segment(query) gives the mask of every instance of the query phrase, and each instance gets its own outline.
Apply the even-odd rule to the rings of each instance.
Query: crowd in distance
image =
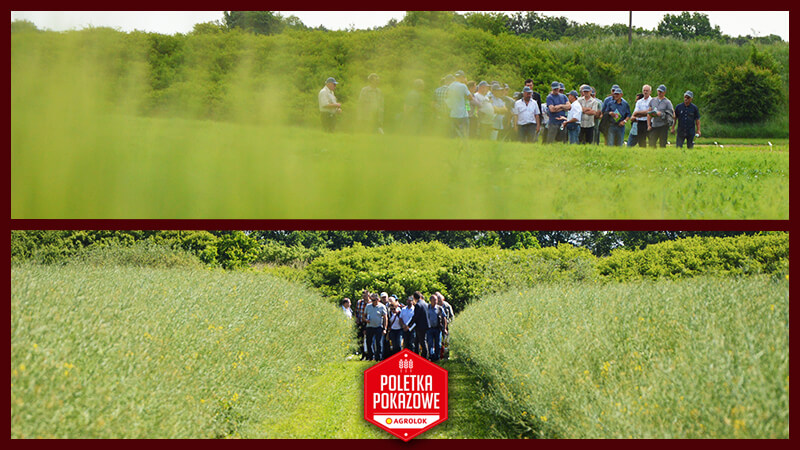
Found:
[[[447,358],[449,354],[449,325],[454,317],[453,308],[438,291],[428,296],[429,302],[419,290],[407,298],[404,306],[395,295],[390,296],[385,292],[378,294],[364,290],[353,311],[350,298],[344,298],[341,302],[341,309],[345,315],[355,321],[359,343],[359,352],[362,360],[380,361],[389,357],[404,348],[410,350],[431,361]]]
[[[440,86],[429,95],[422,79],[414,80],[413,88],[406,96],[403,110],[410,129],[420,128],[414,118],[427,100],[435,112],[435,118],[453,137],[507,141],[582,144],[598,144],[602,134],[607,145],[667,147],[669,133],[676,134],[676,146],[693,148],[694,138],[700,136],[700,110],[693,102],[694,94],[691,90],[684,93],[682,102],[676,106],[666,97],[667,87],[659,84],[653,97],[651,85],[643,85],[632,106],[623,96],[623,90],[615,83],[603,101],[599,99],[595,88],[587,84],[565,93],[565,84],[555,81],[551,83],[551,91],[543,101],[541,95],[533,89],[533,79],[526,79],[522,89],[512,94],[508,84],[495,81],[468,81],[464,72],[460,70],[442,77]],[[384,97],[379,87],[380,77],[373,72],[367,78],[367,85],[361,89],[358,100],[359,126],[363,131],[383,133],[384,109]],[[336,100],[335,91],[338,82],[330,76],[318,96],[322,126],[325,131],[332,132],[336,129],[337,116],[342,112],[342,104]],[[625,133],[627,123],[631,124],[626,142]]]

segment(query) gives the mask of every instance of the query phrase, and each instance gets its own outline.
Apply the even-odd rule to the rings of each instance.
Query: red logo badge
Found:
[[[404,441],[408,441],[426,431],[447,420],[448,402],[448,374],[446,370],[408,350],[404,350],[364,371],[364,409],[365,419]]]

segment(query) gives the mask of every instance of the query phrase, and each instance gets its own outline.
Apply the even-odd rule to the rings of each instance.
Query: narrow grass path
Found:
[[[363,419],[363,372],[374,363],[353,360],[329,362],[321,371],[301,392],[295,407],[290,415],[278,417],[263,424],[264,437],[277,438],[302,438],[369,439],[392,438],[392,436]],[[440,364],[449,371],[449,403],[448,420],[418,437],[421,438],[501,438],[505,435],[497,428],[494,418],[483,414],[479,406],[480,396],[477,381],[460,361],[454,358]]]

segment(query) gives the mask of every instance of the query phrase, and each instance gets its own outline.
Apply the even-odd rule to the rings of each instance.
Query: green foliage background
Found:
[[[492,33],[492,25],[438,27],[401,25],[373,30],[327,31],[288,27],[278,34],[260,35],[247,33],[240,28],[198,27],[193,33],[172,35],[138,32],[125,33],[103,28],[64,32],[25,32],[25,27],[17,26],[11,40],[12,96],[26,102],[47,94],[47,84],[35,83],[45,91],[29,90],[22,76],[46,77],[47,67],[67,61],[76,68],[74,89],[96,91],[91,97],[114,109],[133,110],[142,114],[167,114],[174,116],[288,124],[317,123],[316,93],[329,75],[340,81],[336,94],[351,112],[368,73],[380,73],[387,106],[387,127],[400,130],[402,105],[414,79],[423,79],[430,94],[439,84],[440,77],[461,68],[472,79],[500,80],[519,90],[524,79],[533,77],[535,90],[545,94],[551,81],[562,80],[569,89],[586,82],[596,87],[601,98],[613,83],[620,84],[630,97],[644,84],[667,84],[668,94],[676,104],[685,90],[693,90],[702,112],[711,99],[709,77],[722,67],[745,64],[751,49],[745,46],[708,39],[682,40],[668,37],[640,36],[629,46],[625,37],[564,38],[554,42],[511,33]],[[783,43],[751,44],[772,58],[784,93],[788,89],[789,45]],[[718,125],[712,113],[704,131],[719,136],[737,135],[736,127]],[[768,125],[758,136],[788,137],[788,122],[780,121],[780,126]],[[345,115],[343,127],[354,127],[353,114]],[[747,135],[756,136],[755,131],[748,128]]]
[[[623,281],[689,278],[701,275],[733,276],[757,274],[768,274],[779,277],[789,273],[789,236],[784,232],[736,233],[658,232],[514,232],[314,231],[105,231],[11,231],[11,263],[117,265],[141,267],[219,267],[225,269],[256,269],[313,287],[334,303],[343,297],[360,298],[362,290],[385,291],[403,298],[418,290],[424,293],[441,291],[458,310],[487,294],[565,281]]]

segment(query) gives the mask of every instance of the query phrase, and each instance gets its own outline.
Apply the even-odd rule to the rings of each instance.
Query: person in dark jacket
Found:
[[[428,320],[427,320],[429,305],[424,299],[424,297],[418,290],[413,295],[415,302],[415,309],[414,318],[416,337],[417,350],[419,354],[427,359],[429,359],[427,340]]]

